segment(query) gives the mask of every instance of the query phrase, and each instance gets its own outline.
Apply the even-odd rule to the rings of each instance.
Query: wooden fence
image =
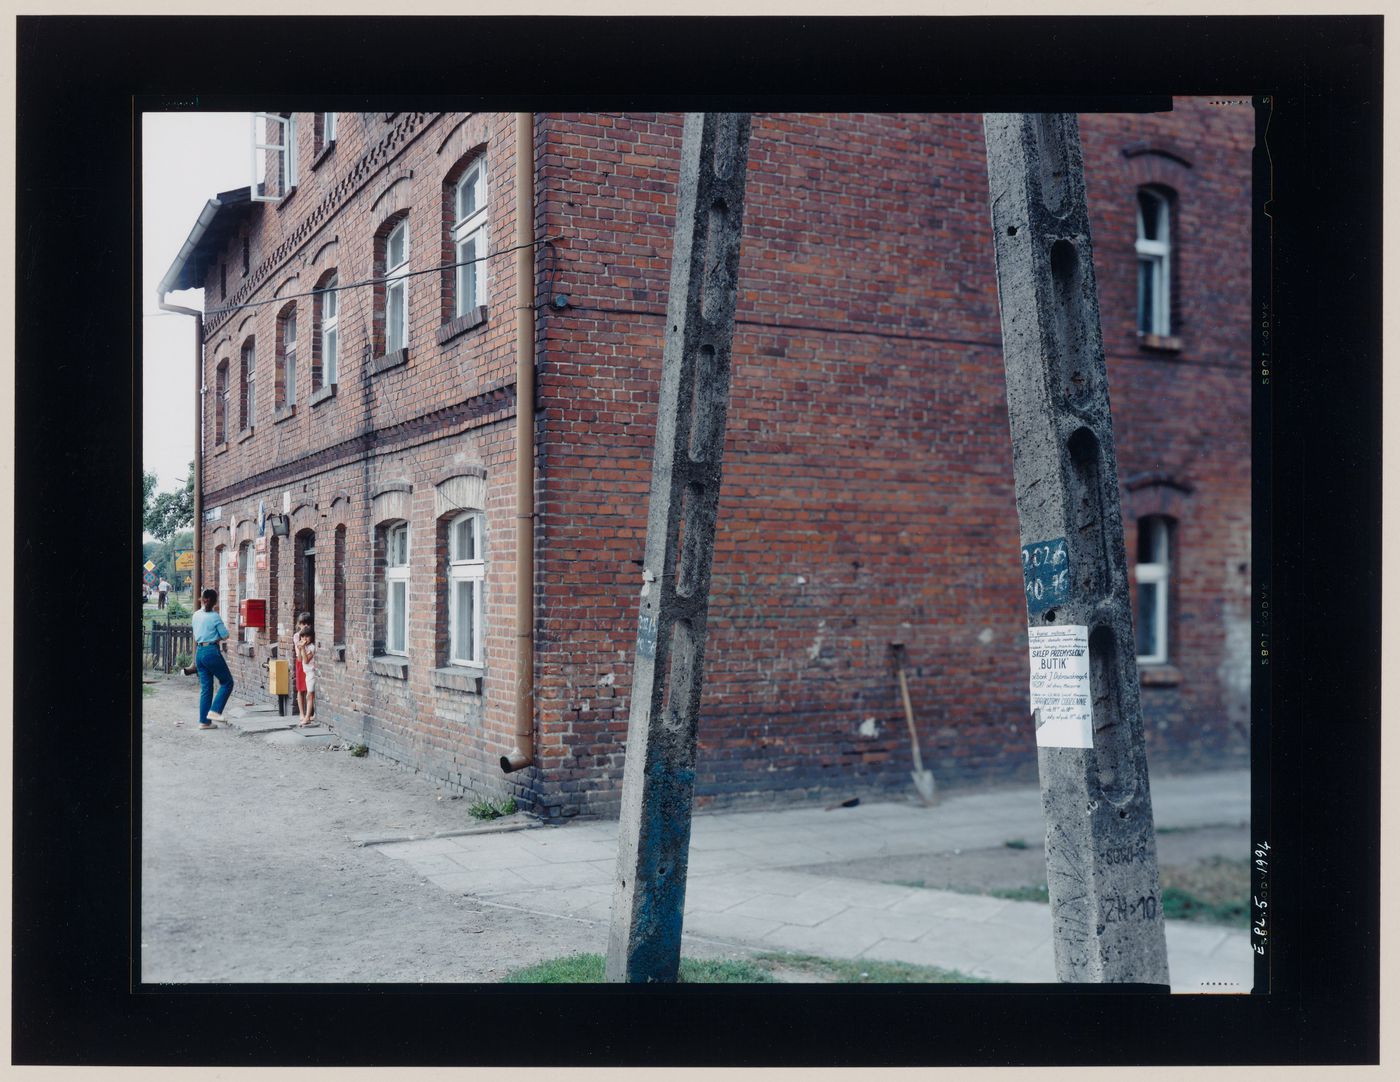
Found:
[[[193,663],[194,651],[193,633],[191,623],[169,623],[162,625],[158,622],[152,622],[149,635],[148,653],[153,660],[151,667],[169,673],[173,671],[177,658],[184,654]]]

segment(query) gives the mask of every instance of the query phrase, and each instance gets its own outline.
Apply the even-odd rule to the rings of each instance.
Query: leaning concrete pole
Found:
[[[1062,982],[1137,982],[1167,985],[1168,971],[1112,427],[1077,122],[1073,114],[987,114],[984,120],[1029,638],[1031,706],[1035,718],[1057,976]]]
[[[727,406],[750,122],[749,113],[704,113],[685,116],[679,191],[637,639],[606,979],[610,982],[675,982],[678,973],[691,820],[698,709],[701,695],[708,598]]]

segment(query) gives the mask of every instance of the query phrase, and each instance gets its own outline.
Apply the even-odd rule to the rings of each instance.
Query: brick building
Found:
[[[270,119],[265,184],[212,199],[161,288],[205,288],[202,443],[203,580],[217,588],[236,639],[229,661],[243,694],[265,696],[267,657],[288,647],[295,612],[313,610],[322,651],[317,713],[350,738],[464,792],[517,797],[542,815],[616,814],[620,792],[680,145],[678,115],[361,113]],[[1026,634],[981,123],[978,115],[783,114],[755,116],[698,759],[698,803],[908,790],[910,752],[888,644],[905,642],[925,764],[945,786],[1035,777],[1034,737],[1027,715]],[[1250,563],[1249,298],[1251,111],[1183,99],[1170,114],[1082,116],[1081,125],[1129,555],[1134,560],[1145,727],[1154,768],[1237,764],[1247,756]],[[517,353],[534,358],[533,608],[517,623],[517,493]],[[520,716],[534,737],[531,765],[504,774]],[[239,628],[237,601],[265,597],[270,629]],[[516,161],[524,153],[534,191],[517,192]],[[516,213],[531,218],[528,246],[518,243]]]

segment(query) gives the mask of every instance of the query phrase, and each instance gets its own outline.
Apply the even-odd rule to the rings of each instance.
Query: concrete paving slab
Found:
[[[869,881],[851,880],[832,877],[810,876],[812,886],[799,894],[799,899],[811,895],[872,909],[887,909],[908,897],[916,888],[902,887]]]
[[[512,873],[537,886],[555,889],[574,886],[586,883],[606,883],[611,881],[615,866],[613,861],[602,861],[520,867],[512,869]]]
[[[752,856],[732,849],[719,849],[707,851],[693,852],[689,855],[688,868],[690,877],[723,873],[751,869],[755,866]]]
[[[698,910],[691,914],[688,904],[685,919],[685,931],[737,943],[750,943],[760,940],[780,926],[779,922],[768,918],[739,914],[732,911],[718,912]]]
[[[464,845],[464,840],[453,837],[434,837],[421,840],[383,845],[376,848],[394,858],[412,861],[422,857],[433,856],[454,856],[471,850]]]
[[[260,735],[286,729],[295,722],[295,718],[278,717],[275,713],[244,716],[225,715],[228,721],[241,735]]]
[[[541,857],[518,846],[501,846],[497,847],[475,846],[469,849],[448,850],[442,854],[460,870],[492,870],[504,868],[513,869],[548,866]]]
[[[475,895],[490,895],[518,892],[532,886],[515,872],[508,869],[457,871],[427,876],[433,883],[446,890]]]
[[[762,943],[771,947],[837,958],[854,958],[862,951],[880,941],[882,935],[858,916],[847,920],[844,911],[840,917],[809,926],[789,923],[783,923],[763,937]]]
[[[958,920],[983,923],[1000,914],[1007,907],[1007,900],[987,896],[933,889],[911,889],[909,893],[891,906],[892,911],[901,915]]]
[[[770,918],[775,916],[786,925],[814,926],[827,920],[847,908],[847,903],[809,894],[786,897],[778,895],[759,894],[733,907],[729,912],[736,915],[760,918]]]
[[[743,903],[751,900],[760,894],[755,888],[730,881],[717,883],[707,878],[699,878],[687,883],[685,903],[685,914],[702,911],[711,912],[723,912]]]
[[[309,729],[277,730],[264,736],[267,743],[290,747],[318,748],[328,746],[337,742],[337,737],[327,729],[320,729],[316,732]]]

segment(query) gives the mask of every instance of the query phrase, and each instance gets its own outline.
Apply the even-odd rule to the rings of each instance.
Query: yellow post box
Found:
[[[290,693],[289,664],[286,659],[270,659],[269,663],[268,688],[269,693],[279,695],[286,695]]]

